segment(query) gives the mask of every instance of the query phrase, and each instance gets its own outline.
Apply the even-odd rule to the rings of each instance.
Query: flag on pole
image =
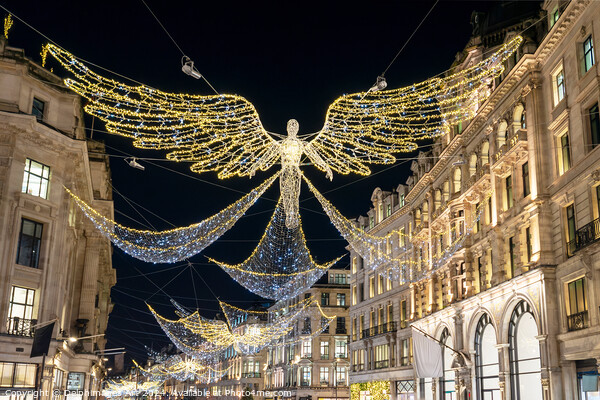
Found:
[[[414,366],[417,377],[422,378],[442,377],[443,373],[442,350],[439,342],[433,340],[420,333],[420,332],[414,329],[412,331],[414,358]]]
[[[52,338],[52,334],[55,326],[55,320],[53,322],[42,327],[39,327],[35,329],[34,337],[30,355],[30,359],[31,358],[39,356],[47,355],[49,350],[49,346]]]

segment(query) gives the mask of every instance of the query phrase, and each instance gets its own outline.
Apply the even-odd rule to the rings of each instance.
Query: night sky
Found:
[[[266,129],[284,134],[287,120],[294,117],[300,124],[300,134],[315,132],[321,128],[328,105],[340,95],[368,89],[385,69],[433,4],[434,0],[384,2],[380,1],[352,2],[278,2],[262,5],[256,2],[214,1],[145,0],[178,44],[219,92],[242,95],[254,104]],[[212,90],[201,80],[196,80],[181,73],[180,52],[140,0],[66,1],[42,1],[0,0],[0,4],[75,55],[123,75],[165,91],[210,94]],[[276,171],[272,170],[251,179],[237,178],[219,181],[213,173],[200,175],[190,172],[187,165],[161,160],[165,153],[137,150],[128,140],[102,133],[103,126],[96,120],[93,139],[105,141],[110,156],[116,220],[130,227],[165,229],[197,222],[224,208]],[[130,358],[145,359],[143,344],[158,349],[169,342],[147,310],[145,300],[165,315],[173,317],[169,296],[191,309],[199,308],[205,316],[214,317],[218,305],[214,296],[243,308],[261,300],[237,284],[217,266],[209,265],[202,254],[192,257],[195,273],[186,264],[154,265],[137,261],[115,248],[112,265],[117,271],[117,284],[110,295],[115,304],[108,327],[108,347],[126,347]],[[423,80],[446,70],[466,44],[471,34],[470,16],[473,10],[484,11],[495,3],[467,1],[440,1],[386,74],[389,89]],[[388,191],[406,180],[413,154],[401,155],[395,165],[374,168],[371,177],[335,175],[332,183],[311,166],[304,169],[311,181],[347,218],[365,214],[371,206],[370,197],[376,186]],[[203,253],[229,263],[241,262],[250,254],[264,231],[278,196],[277,182],[228,233]],[[345,244],[304,184],[301,196],[301,213],[309,247],[317,260],[323,262],[346,253]],[[16,19],[9,36],[9,45],[24,48],[29,57],[39,62],[41,46],[46,40]],[[146,171],[130,168],[122,159],[127,155],[139,156]],[[57,62],[47,63],[60,76],[67,76]],[[340,265],[348,265],[347,256]],[[101,75],[111,75],[96,68]]]

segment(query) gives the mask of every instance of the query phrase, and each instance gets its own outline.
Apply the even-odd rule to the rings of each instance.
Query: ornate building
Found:
[[[48,398],[54,390],[61,398],[66,390],[97,390],[104,373],[103,362],[98,353],[105,345],[104,335],[112,305],[109,295],[116,278],[111,262],[111,242],[100,237],[71,201],[63,186],[70,188],[107,215],[112,215],[113,207],[109,163],[102,144],[86,141],[80,98],[64,87],[60,78],[25,57],[23,50],[9,47],[3,36],[0,41],[0,254],[2,261],[0,265],[0,315],[3,321],[0,326],[0,396],[7,399],[17,398],[13,391],[41,389],[41,398]],[[49,351],[42,370],[42,357],[29,358],[35,327],[56,320]],[[88,399],[89,393],[69,395],[71,399]],[[33,398],[31,394],[18,398]]]
[[[596,399],[600,353],[598,282],[600,278],[600,121],[598,110],[600,95],[600,75],[597,63],[597,41],[600,36],[600,2],[585,0],[537,2],[502,2],[488,14],[473,13],[474,35],[452,67],[456,72],[477,62],[514,35],[521,34],[526,39],[514,58],[508,61],[503,75],[490,85],[491,96],[478,106],[476,117],[452,127],[413,163],[407,184],[389,193],[376,189],[372,196],[373,208],[357,222],[369,233],[381,236],[394,232],[387,252],[395,261],[373,266],[351,249],[351,378],[353,400],[365,398],[432,399]],[[411,324],[443,343],[443,377],[417,379],[412,368]]]

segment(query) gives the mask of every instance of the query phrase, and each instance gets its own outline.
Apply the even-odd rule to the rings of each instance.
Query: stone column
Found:
[[[504,251],[504,237],[502,232],[500,228],[496,227],[491,231],[492,264],[492,273],[491,282],[492,286],[494,286],[505,281],[506,277]]]
[[[86,243],[83,272],[78,319],[84,320],[93,321],[95,314],[95,298],[97,291],[97,286],[99,263],[99,256],[101,236],[95,232],[85,231]]]

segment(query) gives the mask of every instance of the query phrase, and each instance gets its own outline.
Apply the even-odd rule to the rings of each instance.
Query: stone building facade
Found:
[[[112,267],[110,242],[102,237],[79,211],[62,186],[69,188],[106,215],[113,215],[113,206],[109,164],[103,145],[86,140],[81,99],[64,87],[60,78],[25,57],[23,50],[8,46],[6,38],[0,38],[0,259],[0,319],[0,398],[12,399],[17,397],[10,391],[42,389],[46,394],[55,389],[64,398],[64,390],[97,390],[104,373],[103,361],[96,353],[105,347],[104,334],[112,306],[109,295],[117,275]],[[42,370],[42,357],[29,358],[35,326],[56,320],[49,351]],[[71,395],[71,399],[88,398],[88,394]],[[68,337],[84,339],[69,342]]]
[[[600,334],[599,294],[600,246],[600,124],[598,108],[600,97],[600,76],[597,60],[597,45],[600,34],[600,2],[585,0],[560,1],[548,0],[536,4],[540,9],[521,9],[522,15],[502,15],[504,20],[495,19],[496,14],[473,14],[474,35],[452,67],[455,72],[474,64],[518,33],[524,37],[524,43],[491,88],[491,96],[479,105],[476,117],[452,127],[413,163],[408,181],[390,193],[376,189],[372,196],[373,208],[358,222],[370,233],[381,236],[395,231],[390,251],[398,261],[374,268],[351,249],[351,383],[356,383],[353,400],[365,398],[420,399],[597,399]],[[423,331],[448,346],[442,348],[444,372],[441,378],[417,379],[412,367],[411,325]],[[421,272],[417,280],[410,271]]]

